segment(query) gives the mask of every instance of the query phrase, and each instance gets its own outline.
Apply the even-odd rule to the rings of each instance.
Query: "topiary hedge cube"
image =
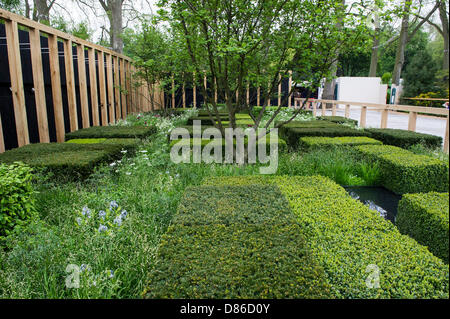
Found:
[[[340,147],[345,146],[370,145],[379,145],[383,144],[379,141],[368,137],[362,136],[351,136],[349,137],[304,137],[300,138],[299,144],[301,149],[310,150],[320,148]]]
[[[138,138],[142,139],[148,137],[156,132],[156,128],[152,126],[94,126],[87,128],[82,129],[66,134],[65,137],[66,141],[72,139],[100,138]]]
[[[398,194],[428,192],[434,191],[439,192],[448,192],[449,186],[449,168],[448,164],[440,160],[424,155],[417,155],[409,151],[394,146],[386,145],[365,145],[355,147],[363,156],[372,161],[376,161],[380,163],[382,177],[382,185],[388,189]]]
[[[384,144],[396,146],[403,148],[408,148],[413,145],[418,144],[422,144],[430,148],[440,148],[442,145],[442,137],[405,130],[395,129],[382,129],[370,128],[365,130],[372,134],[372,137],[383,142]]]
[[[349,125],[358,126],[358,121],[353,119],[339,116],[322,116],[317,119],[324,120],[339,124],[347,124]]]
[[[430,251],[438,257],[442,259],[448,264],[449,260],[449,193],[445,193],[429,192],[431,193],[409,194],[405,194],[399,203],[398,212],[396,219],[397,226],[401,232],[410,236],[415,239],[420,243],[428,247]]]

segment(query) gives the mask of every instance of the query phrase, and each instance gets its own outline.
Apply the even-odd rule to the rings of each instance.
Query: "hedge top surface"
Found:
[[[96,126],[82,129],[66,134],[66,140],[81,138],[143,138],[147,137],[156,132],[156,128],[151,126],[148,127],[144,126]]]
[[[419,155],[398,147],[390,145],[363,145],[361,146],[357,146],[357,149],[363,153],[373,155],[388,161],[392,163],[407,167],[412,167],[420,165],[428,166],[429,165],[445,165],[448,167],[447,163],[438,159],[429,156],[423,155]]]
[[[253,224],[290,224],[295,223],[295,217],[290,210],[289,205],[277,186],[273,185],[265,185],[231,186],[228,185],[224,186],[204,186],[190,187],[186,189],[183,198],[180,202],[178,209],[173,221],[174,224],[180,224],[189,226],[194,225],[222,224],[227,226],[234,224],[240,225]]]
[[[360,202],[351,198],[344,189],[327,178],[319,176],[305,177],[271,177],[251,176],[249,177],[226,177],[209,179],[204,183],[217,185],[224,184],[241,185],[275,183],[289,202],[292,210],[297,214],[299,224],[312,250],[317,256],[320,264],[324,269],[332,288],[332,293],[338,298],[449,298],[449,268],[441,260],[430,253],[427,249],[408,236],[400,234],[396,227]],[[367,268],[374,264],[380,271],[380,288],[369,289],[366,284],[368,272],[376,268]]]
[[[393,129],[385,128],[387,129],[368,128],[367,131],[371,133],[373,137],[378,139],[382,141],[383,143],[407,148],[415,144],[423,143],[429,147],[437,148],[441,146],[442,142],[442,137],[433,135],[415,132],[407,130]]]
[[[203,139],[199,139],[201,147],[208,145],[212,146],[219,145],[225,146],[225,140],[224,138],[218,139],[210,138],[212,139],[205,138],[201,138]],[[180,138],[179,140],[171,140],[169,146],[171,147],[175,145],[176,144],[180,146],[183,146],[188,145],[193,146],[194,144],[193,145],[195,138],[183,139]],[[275,144],[273,143],[278,143],[281,148],[282,146],[282,148],[286,146],[286,142],[282,139],[278,138],[276,142],[274,140],[270,139],[270,135],[266,135],[266,145]],[[244,145],[248,145],[248,138],[244,136]],[[236,145],[236,138],[234,138],[233,141],[233,145]]]
[[[423,138],[427,139],[430,138],[434,138],[432,139],[438,138],[443,139],[441,137],[429,134],[421,133],[408,130],[395,129],[387,128],[382,129],[380,128],[367,128],[366,130],[372,133],[382,133],[382,134],[394,137],[398,137]]]
[[[322,116],[318,117],[319,120],[323,120],[330,121],[336,123],[343,124],[347,123],[356,124],[357,126],[358,122],[358,121],[353,119],[340,116]]]
[[[316,128],[335,127],[340,128],[344,128],[345,126],[325,120],[311,120],[307,121],[292,121],[288,123],[283,125],[283,127],[288,128],[312,128],[312,127]],[[275,124],[275,126],[283,122],[277,121],[276,120]]]
[[[264,299],[269,298],[331,298],[330,289],[323,270],[308,248],[299,226],[295,224],[287,225],[243,225],[236,224],[228,226],[222,225],[190,226],[173,225],[162,238],[155,270],[151,274],[148,288],[144,295],[148,298],[222,298]]]
[[[383,142],[364,136],[347,136],[345,137],[301,137],[300,142],[310,147],[317,146],[324,146],[328,145],[332,146],[345,145],[365,145],[369,144],[374,145],[381,145]]]
[[[405,194],[401,200],[409,201],[412,205],[421,209],[427,212],[432,218],[440,220],[445,224],[448,229],[449,225],[449,193],[428,192],[430,193]]]

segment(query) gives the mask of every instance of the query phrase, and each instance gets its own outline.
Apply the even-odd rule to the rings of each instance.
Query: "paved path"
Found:
[[[446,119],[442,118],[423,115],[418,115],[416,125],[416,131],[422,133],[430,134],[440,136],[444,139],[446,124]],[[408,130],[408,122],[409,116],[405,112],[405,114],[397,112],[389,112],[387,127],[390,128]],[[381,120],[381,112],[368,109],[367,114],[366,127],[380,128]],[[360,108],[355,106],[350,109],[350,118],[360,121]],[[336,114],[338,116],[345,116],[345,110],[342,108],[338,108]],[[332,115],[332,111],[327,109],[326,114],[327,116]],[[321,109],[317,109],[317,116],[320,116],[322,111]]]

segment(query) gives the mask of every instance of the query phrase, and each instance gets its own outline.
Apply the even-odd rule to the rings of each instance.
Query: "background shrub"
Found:
[[[415,239],[420,243],[428,247],[431,252],[443,260],[448,264],[449,260],[449,193],[441,193],[431,192],[422,194],[405,194],[399,203],[398,214],[396,218],[396,224],[401,232],[410,236]]]
[[[356,147],[366,159],[379,162],[382,174],[382,185],[388,189],[398,194],[426,192],[434,191],[441,192],[447,192],[449,188],[449,168],[448,164],[438,159],[423,155],[418,155],[411,152],[394,146],[386,145],[365,145]]]
[[[92,127],[86,128],[66,134],[65,137],[66,141],[72,139],[97,138],[139,138],[141,139],[149,136],[156,132],[156,128],[153,126],[94,126]]]
[[[383,142],[384,144],[397,146],[405,149],[410,147],[416,144],[422,144],[429,148],[440,148],[442,144],[442,137],[405,130],[393,129],[382,129],[370,128],[365,130],[372,134],[372,137]]]
[[[358,126],[358,121],[353,119],[340,116],[320,116],[322,117],[318,117],[318,119],[324,120],[340,124],[347,124],[353,126]]]
[[[18,225],[23,225],[29,222],[32,218],[36,216],[35,201],[33,195],[32,181],[33,177],[32,173],[32,169],[20,163],[15,163],[10,165],[2,164],[0,162],[0,246],[7,235]]]
[[[325,148],[341,146],[371,145],[381,145],[381,142],[372,138],[367,137],[363,136],[354,136],[352,137],[304,137],[300,138],[300,146],[302,149]]]

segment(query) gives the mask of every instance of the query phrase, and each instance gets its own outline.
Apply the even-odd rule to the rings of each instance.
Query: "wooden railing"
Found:
[[[95,126],[112,124],[120,118],[125,118],[129,112],[149,111],[148,92],[146,85],[137,86],[132,84],[135,69],[130,58],[104,47],[76,37],[4,10],[0,8],[0,20],[3,20],[5,27],[15,125],[17,134],[17,143],[19,147],[30,143],[24,87],[19,36],[19,30],[28,30],[37,121],[40,142],[50,142],[49,126],[45,93],[41,41],[41,36],[48,37],[48,47],[54,120],[56,129],[56,138],[57,142],[63,142],[65,133],[90,126],[91,122]],[[61,68],[65,68],[67,93],[68,114],[64,114],[61,78]],[[0,153],[5,151],[4,135],[0,114]],[[78,57],[84,57],[77,60],[87,62],[78,64],[78,78],[75,80],[74,61]],[[66,128],[64,124],[64,116],[69,116],[70,127]],[[76,85],[79,91],[80,108],[77,106]],[[78,122],[77,108],[81,110],[82,123]],[[60,55],[64,55],[64,65],[60,65]],[[62,40],[64,53],[57,46]],[[89,71],[89,88],[87,84],[87,71]],[[72,55],[75,49],[77,57]],[[88,97],[90,93],[90,104]],[[87,50],[87,59],[85,55]]]
[[[317,113],[318,105],[322,106],[321,111],[322,116],[325,116],[327,110],[325,105],[331,105],[331,111],[333,116],[335,116],[337,112],[337,105],[345,105],[344,117],[349,118],[351,105],[360,107],[360,119],[359,123],[360,127],[366,127],[367,109],[381,111],[381,119],[380,128],[386,128],[388,119],[389,111],[403,111],[409,113],[408,126],[408,130],[415,131],[418,113],[424,113],[434,115],[446,116],[446,125],[444,141],[444,151],[449,154],[449,109],[418,106],[386,104],[379,104],[359,102],[354,102],[330,100],[321,100],[315,99],[307,101],[307,105],[312,111],[315,117]],[[305,99],[301,98],[294,98],[294,108],[298,107],[304,103]]]

